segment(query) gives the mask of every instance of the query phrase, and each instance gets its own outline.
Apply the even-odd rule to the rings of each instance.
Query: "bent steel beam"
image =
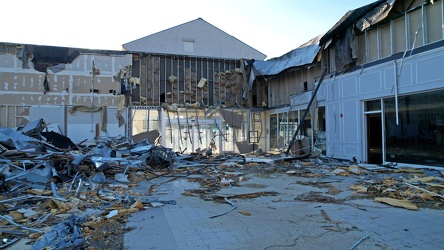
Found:
[[[312,103],[315,98],[319,88],[320,87],[325,76],[327,72],[327,67],[325,67],[322,73],[318,84],[316,87],[315,91],[312,96],[304,113],[302,117],[301,116],[301,121],[303,121],[309,111],[310,107]],[[302,126],[303,122],[299,122],[298,126],[288,146],[287,150],[285,154],[288,155],[290,150],[293,145],[293,144],[296,139],[296,137],[300,130]]]

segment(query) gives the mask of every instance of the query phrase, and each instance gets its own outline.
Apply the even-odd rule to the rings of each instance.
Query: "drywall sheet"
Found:
[[[112,77],[108,76],[70,76],[70,83],[71,81],[69,92],[74,93],[91,93],[93,89],[96,94],[101,94],[120,93],[120,82],[115,82]]]
[[[222,110],[221,108],[220,113],[229,126],[233,128],[237,128],[240,129],[242,125],[242,115],[239,114],[235,112],[223,109]]]
[[[65,133],[66,126],[65,125],[65,107],[63,106],[31,106],[29,109],[29,119],[30,121],[34,121],[39,119],[43,119],[44,120],[46,124],[57,124],[57,125],[60,129],[60,131],[57,130],[56,132],[61,132]]]
[[[91,141],[97,136],[102,137],[114,137],[125,136],[125,126],[119,126],[119,122],[117,118],[117,108],[107,108],[106,132],[102,131],[103,119],[102,112],[84,112],[78,111],[73,115],[67,114],[67,135],[74,143],[78,143],[84,140]],[[122,117],[127,117],[126,112],[122,112]]]
[[[85,94],[81,95],[63,94],[54,94],[50,93],[44,94],[15,93],[6,93],[2,92],[0,95],[0,103],[6,105],[57,105],[55,106],[64,105],[78,105],[101,106],[117,106],[120,99],[120,95],[97,95]]]
[[[15,55],[9,54],[3,54],[1,55],[0,56],[0,67],[3,68],[14,68],[17,60],[17,57]]]
[[[35,73],[27,72],[0,72],[0,91],[3,93],[8,92],[12,93],[17,92],[36,92],[43,93],[44,89],[43,84],[45,78],[45,74],[36,72]]]

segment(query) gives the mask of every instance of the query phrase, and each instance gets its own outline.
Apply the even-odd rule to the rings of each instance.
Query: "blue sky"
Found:
[[[71,1],[49,0],[24,0],[20,1],[7,1],[2,4],[0,42],[5,42],[35,44],[97,49],[121,50],[121,45],[134,40],[195,19],[199,17],[265,54],[270,58],[280,56],[304,43],[314,37],[328,30],[349,10],[374,2],[374,0],[320,0],[316,1],[304,0],[163,0],[152,1],[132,0],[119,1],[111,0],[81,0]]]

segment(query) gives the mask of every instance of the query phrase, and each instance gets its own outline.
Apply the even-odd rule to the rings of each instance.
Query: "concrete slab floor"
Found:
[[[221,199],[217,202],[204,200],[198,197],[182,195],[183,191],[201,188],[198,182],[189,182],[185,177],[168,182],[169,178],[165,177],[141,183],[136,189],[147,190],[152,184],[161,183],[153,195],[160,200],[175,200],[176,204],[152,208],[133,214],[126,226],[135,228],[127,233],[124,240],[125,250],[142,249],[444,249],[444,239],[442,235],[444,228],[444,210],[421,208],[417,212],[374,202],[370,199],[353,195],[348,187],[361,177],[349,178],[338,176],[327,176],[320,178],[307,178],[279,173],[264,175],[251,173],[243,175],[247,181],[239,182],[237,186],[222,187],[215,195],[226,196],[236,207],[232,212],[213,218],[209,217],[222,214],[232,209],[232,205]],[[314,201],[302,201],[294,198],[310,192],[318,192],[343,201],[326,203]],[[302,183],[316,181],[330,184],[341,192],[329,194],[331,186],[310,186]],[[259,192],[276,195],[266,195],[253,198],[244,198],[236,195]]]

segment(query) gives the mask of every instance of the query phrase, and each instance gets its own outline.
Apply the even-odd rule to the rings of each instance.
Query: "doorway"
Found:
[[[382,128],[382,122],[381,113],[373,113],[371,114],[367,114],[367,147],[368,163],[373,164],[383,164],[383,151]]]

